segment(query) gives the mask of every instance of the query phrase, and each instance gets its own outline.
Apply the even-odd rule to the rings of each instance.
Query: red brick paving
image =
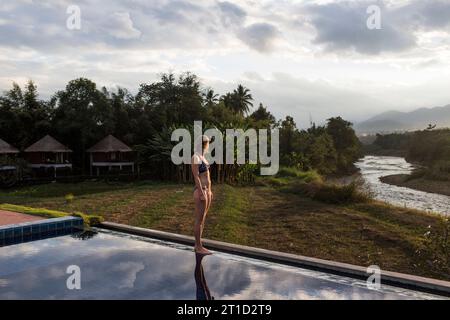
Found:
[[[0,226],[25,222],[35,221],[45,219],[40,217],[25,214],[7,211],[0,210]]]

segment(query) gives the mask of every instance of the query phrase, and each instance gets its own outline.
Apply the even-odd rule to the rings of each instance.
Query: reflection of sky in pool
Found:
[[[0,248],[0,299],[191,299],[196,299],[196,284],[194,274],[196,259],[190,247],[110,232],[100,232],[90,239],[81,240],[71,236],[66,236]],[[348,278],[246,258],[216,252],[213,256],[203,258],[204,275],[212,296],[218,299],[396,299],[437,298],[431,295],[385,286],[379,291],[368,290],[365,286],[365,282]],[[81,290],[67,290],[66,285],[67,275],[66,268],[70,265],[78,265],[81,269]]]

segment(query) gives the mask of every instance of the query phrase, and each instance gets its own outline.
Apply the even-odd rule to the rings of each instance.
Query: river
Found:
[[[362,176],[366,184],[376,199],[392,204],[420,210],[431,211],[446,215],[450,215],[450,197],[445,195],[436,194],[420,191],[405,187],[401,187],[388,184],[381,182],[380,178],[388,175],[405,174],[410,174],[414,168],[414,166],[401,157],[375,156],[366,156],[355,164],[360,170]]]

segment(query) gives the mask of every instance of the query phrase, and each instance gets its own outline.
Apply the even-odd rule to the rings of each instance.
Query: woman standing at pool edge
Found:
[[[212,253],[203,247],[201,239],[204,227],[205,220],[212,201],[211,182],[209,170],[209,164],[205,158],[205,155],[208,151],[210,139],[206,136],[201,137],[202,154],[196,153],[192,156],[192,171],[195,184],[194,191],[195,213],[195,223],[194,227],[195,243],[195,252],[199,254],[208,255]]]

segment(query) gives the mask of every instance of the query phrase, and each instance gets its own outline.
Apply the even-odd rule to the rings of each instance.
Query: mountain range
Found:
[[[363,134],[383,133],[409,131],[426,129],[429,124],[434,125],[438,128],[446,127],[450,127],[450,105],[442,107],[426,108],[421,108],[410,112],[390,111],[382,113],[362,122],[354,124],[356,132]]]

